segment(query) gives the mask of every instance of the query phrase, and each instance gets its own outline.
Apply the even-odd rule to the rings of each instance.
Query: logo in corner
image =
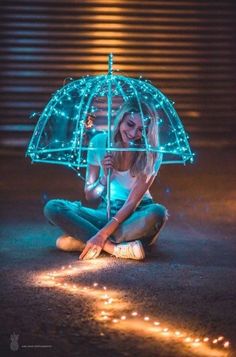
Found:
[[[12,351],[16,351],[20,348],[19,347],[18,341],[19,335],[15,334],[15,333],[14,331],[12,335],[11,333],[10,340],[11,340],[10,344],[10,348]]]

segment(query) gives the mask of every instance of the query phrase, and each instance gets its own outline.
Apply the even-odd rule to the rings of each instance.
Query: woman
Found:
[[[85,190],[86,200],[93,200],[99,198],[104,198],[97,209],[85,207],[79,202],[72,202],[58,199],[49,201],[44,208],[45,215],[50,222],[58,226],[64,231],[65,235],[58,238],[56,244],[58,248],[67,251],[82,251],[79,259],[89,259],[98,257],[103,250],[117,257],[141,260],[145,258],[145,248],[154,243],[167,218],[167,211],[163,206],[154,202],[150,194],[149,189],[161,165],[162,155],[144,151],[130,151],[129,147],[144,147],[144,142],[156,147],[158,143],[158,129],[156,117],[146,104],[141,103],[145,127],[140,113],[140,108],[136,100],[132,99],[125,102],[116,118],[112,135],[112,147],[127,148],[127,151],[115,151],[110,154],[106,154],[107,134],[103,133],[97,135],[90,141],[90,146],[100,150],[88,150]],[[107,223],[106,202],[106,192],[107,178],[109,168],[111,172],[111,219]]]

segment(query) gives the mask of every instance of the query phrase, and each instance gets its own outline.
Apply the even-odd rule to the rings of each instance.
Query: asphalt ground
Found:
[[[58,197],[85,202],[83,194],[83,182],[70,170],[60,166],[32,164],[20,152],[12,154],[6,152],[2,155],[1,192],[1,284],[0,288],[1,304],[0,316],[1,356],[149,356],[235,356],[236,330],[236,268],[235,222],[236,200],[235,177],[236,170],[234,149],[204,148],[197,150],[195,163],[184,166],[163,166],[151,190],[154,199],[168,207],[170,217],[156,245],[143,262],[116,259],[103,253],[96,261],[78,261],[78,254],[58,251],[54,245],[60,231],[46,222],[42,214],[43,200]]]

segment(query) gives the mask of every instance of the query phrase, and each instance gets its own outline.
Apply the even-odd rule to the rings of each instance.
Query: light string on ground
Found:
[[[97,311],[95,319],[101,323],[105,323],[107,327],[133,331],[137,333],[140,331],[146,331],[149,336],[159,339],[165,339],[169,338],[173,342],[192,348],[197,354],[209,356],[227,356],[227,352],[230,347],[230,342],[222,335],[215,337],[193,335],[193,333],[184,331],[174,327],[169,324],[164,322],[159,319],[148,314],[142,314],[133,309],[133,304],[126,299],[123,303],[122,296],[122,292],[113,290],[97,282],[93,282],[90,286],[83,286],[77,283],[72,283],[68,280],[75,276],[95,270],[101,269],[108,265],[108,260],[101,258],[100,259],[83,262],[63,266],[58,270],[53,270],[39,275],[34,281],[37,285],[52,287],[74,294],[76,293],[96,298],[95,302],[97,305]]]

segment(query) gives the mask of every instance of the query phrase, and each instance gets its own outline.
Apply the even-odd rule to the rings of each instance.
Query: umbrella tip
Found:
[[[108,74],[111,75],[113,71],[113,67],[112,69],[113,63],[113,55],[111,52],[108,57]]]

